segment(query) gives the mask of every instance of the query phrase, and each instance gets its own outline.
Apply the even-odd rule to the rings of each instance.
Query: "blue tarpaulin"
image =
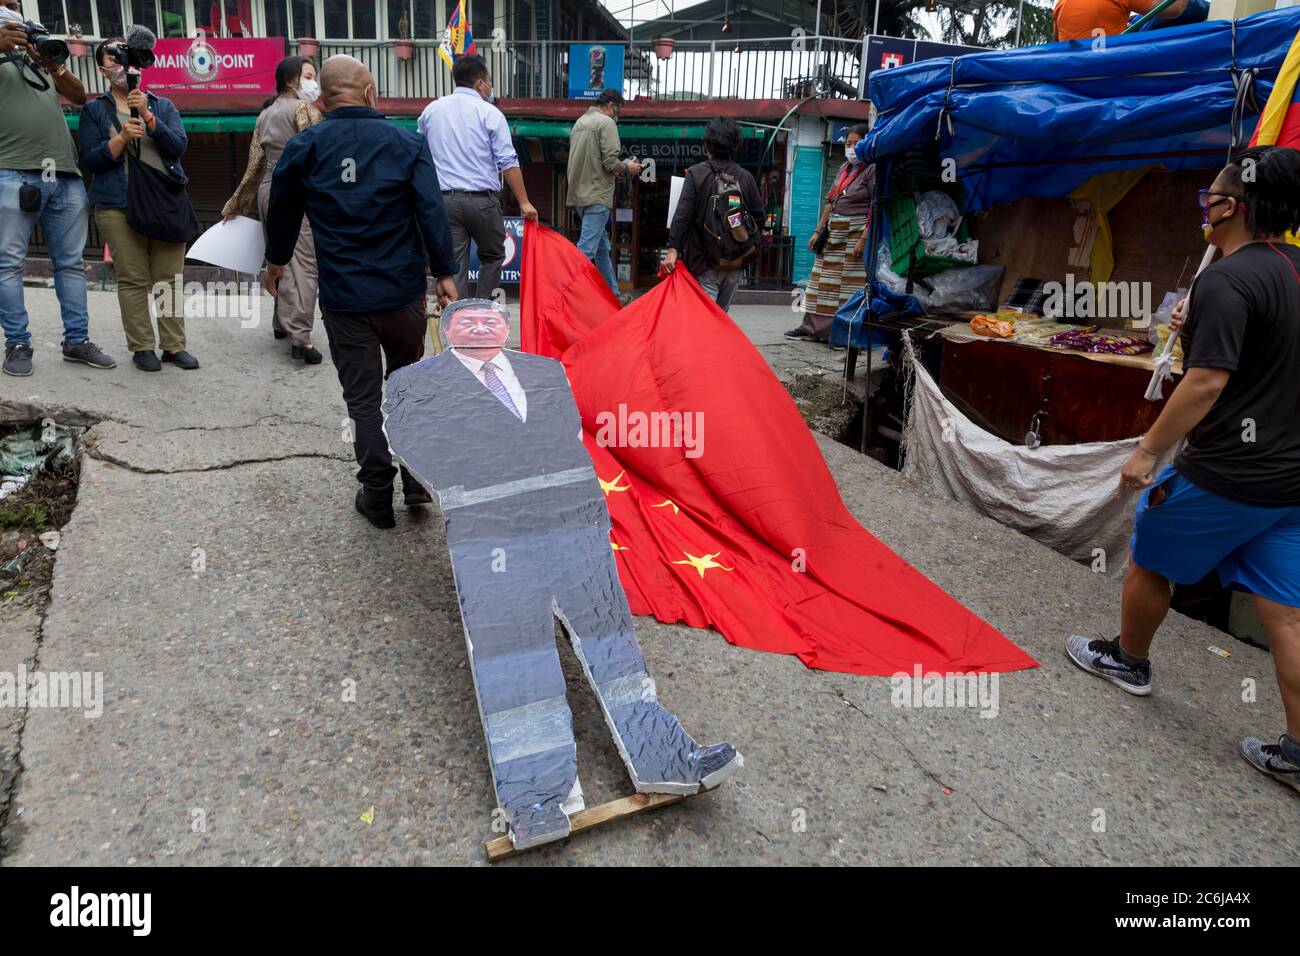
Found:
[[[1222,166],[1230,144],[1238,86],[1249,78],[1255,90],[1236,118],[1237,131],[1246,141],[1300,24],[1300,6],[1244,17],[1104,38],[1104,42],[1079,40],[934,59],[871,74],[869,91],[879,118],[858,149],[865,159],[876,161],[938,141],[941,157],[955,159],[957,174],[965,189],[968,212],[1027,196],[1063,197],[1097,174],[1156,162],[1170,169]]]
[[[890,344],[897,340],[898,332],[869,328],[866,324],[866,286],[850,297],[835,314],[828,339],[830,345],[869,348]],[[904,318],[925,315],[924,310],[914,296],[893,292],[878,282],[872,282],[873,295],[870,304],[872,314],[875,320],[891,315]]]

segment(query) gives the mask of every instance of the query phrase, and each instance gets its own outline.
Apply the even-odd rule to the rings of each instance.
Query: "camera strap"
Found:
[[[0,63],[7,62],[13,62],[19,71],[21,77],[28,86],[40,92],[47,92],[50,88],[50,83],[41,70],[26,57],[21,55],[11,52],[4,54],[0,54]],[[29,70],[40,84],[34,82],[26,76]]]

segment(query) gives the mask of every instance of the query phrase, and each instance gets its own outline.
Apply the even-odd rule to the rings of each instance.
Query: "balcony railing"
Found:
[[[624,93],[629,99],[684,100],[727,99],[788,99],[812,96],[861,98],[865,85],[863,41],[828,37],[787,37],[733,41],[677,41],[669,57],[661,59],[645,44],[605,43],[606,48],[624,47]],[[452,91],[451,72],[437,54],[437,40],[414,40],[411,58],[399,59],[391,41],[361,40],[321,40],[316,57],[319,61],[341,52],[356,57],[369,67],[381,98],[435,99]],[[503,98],[569,98],[569,43],[556,41],[494,42],[487,39],[478,46],[493,73],[496,95]],[[68,61],[90,93],[98,93],[106,87],[90,56]],[[289,50],[297,53],[298,41],[289,40]]]

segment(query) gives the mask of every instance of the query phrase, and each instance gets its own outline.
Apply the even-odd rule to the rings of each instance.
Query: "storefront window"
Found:
[[[253,34],[252,21],[251,0],[224,0],[225,22],[225,35],[233,37],[251,36]]]
[[[265,35],[271,37],[288,36],[288,8],[284,0],[267,0],[264,9]]]
[[[69,23],[69,31],[72,24],[79,25],[83,33],[89,33],[93,31],[93,21],[92,6],[90,0],[66,0],[66,11]],[[47,29],[53,29],[46,23]]]
[[[291,0],[292,23],[293,27],[293,37],[316,37],[315,6],[314,0]]]
[[[131,20],[131,25],[141,25],[156,33],[158,28],[156,9],[154,0],[131,0],[130,6]]]
[[[469,20],[472,26],[472,33],[480,50],[487,49],[492,37],[493,25],[493,13],[494,5],[493,0],[470,0],[467,3]]]
[[[389,38],[412,38],[411,7],[411,0],[387,0],[387,22]]]
[[[352,4],[352,39],[373,39],[377,37],[377,5],[371,0],[355,0]]]
[[[159,5],[161,13],[161,30],[160,35],[166,37],[184,37],[188,35],[185,4],[184,0],[160,0]]]
[[[324,0],[325,37],[332,39],[345,39],[350,36],[348,0]]]
[[[68,23],[61,0],[39,0],[38,7],[38,15],[41,23],[53,33],[67,33]],[[87,29],[85,24],[82,24],[83,30]]]
[[[122,8],[119,0],[97,0],[96,9],[98,16],[98,26],[96,35],[102,38],[107,38],[121,36],[124,32],[124,26],[122,18]],[[84,33],[89,34],[92,28],[89,23],[84,21],[80,24]]]

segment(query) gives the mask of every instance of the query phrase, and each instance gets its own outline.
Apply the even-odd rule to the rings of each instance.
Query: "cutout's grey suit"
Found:
[[[739,756],[727,744],[701,748],[658,701],[639,646],[610,543],[611,522],[592,463],[580,439],[581,419],[561,363],[545,357],[510,351],[507,358],[527,396],[526,420],[522,421],[450,351],[391,373],[384,405],[385,427],[394,455],[439,496],[499,804],[509,816],[516,847],[563,837],[569,830],[560,806],[573,788],[577,771],[571,717],[554,636],[554,615],[562,620],[639,792],[693,793]]]

